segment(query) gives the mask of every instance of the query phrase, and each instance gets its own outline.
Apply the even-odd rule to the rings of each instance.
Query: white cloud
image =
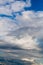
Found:
[[[22,15],[18,15],[16,16],[16,20],[18,20],[21,24],[23,26],[31,26],[38,27],[35,25],[39,22],[34,22],[38,19],[36,19],[37,17],[35,12],[33,11],[24,11],[23,10]]]
[[[26,1],[28,0],[25,1],[27,2],[21,1],[15,1],[15,2],[11,4],[11,8],[13,11],[14,12],[23,11],[25,6],[26,8],[27,6],[30,7],[31,5],[31,4],[30,0]]]
[[[37,17],[43,17],[43,11],[39,11],[36,13]]]
[[[6,36],[9,32],[10,31],[14,30],[14,29],[19,28],[17,26],[11,19],[3,17],[5,18],[1,19],[3,18],[0,18],[0,36],[2,37]],[[15,27],[16,28],[14,28],[14,27]]]
[[[35,40],[33,40],[31,36],[27,35],[26,35],[20,39],[17,38],[12,36],[5,36],[4,41],[5,41],[15,46],[16,45],[24,49],[36,49],[37,46]]]
[[[17,26],[17,24],[14,23],[15,20],[12,21],[11,19],[8,19],[8,18],[3,18],[3,19],[0,18],[0,35],[2,37],[4,36],[4,41],[11,43],[11,44],[17,45],[25,49],[33,49],[33,48],[36,48],[36,41],[32,39],[32,37],[28,35],[25,35],[25,37],[22,37],[21,39],[16,38],[15,36],[13,37],[13,36],[7,36],[7,34],[11,33],[9,31],[13,31],[16,30],[17,28],[26,27],[27,26],[27,27],[33,27],[33,30],[34,32],[32,33],[32,29],[30,28],[31,29],[29,32],[32,34],[33,38],[34,36],[38,36],[38,35],[41,32],[41,30],[39,30],[43,28],[43,18],[41,17],[41,18],[38,15],[40,15],[40,13],[42,13],[42,12],[39,13],[39,12],[34,12],[34,11],[24,11],[24,12],[22,12],[22,15],[16,15],[16,18],[15,19],[16,19],[16,22],[20,22],[20,24]],[[39,28],[41,28],[39,29]],[[34,28],[35,28],[35,29]],[[18,34],[18,33],[17,33]],[[34,33],[34,34],[33,34]],[[37,37],[36,38],[37,38]]]
[[[28,58],[20,58],[25,61],[29,61],[34,63],[34,60],[36,59],[32,58],[30,59]]]
[[[11,15],[12,13],[13,12],[24,11],[24,7],[28,7],[26,6],[30,7],[31,5],[31,4],[30,0],[26,1],[28,0],[25,1],[27,2],[21,1],[9,0],[3,0],[5,1],[1,0],[0,3],[0,14],[2,14]],[[10,4],[7,4],[8,3]]]
[[[7,36],[7,34],[11,33],[9,31],[13,31],[16,30],[17,28],[26,27],[27,26],[27,27],[30,27],[29,29],[31,29],[29,32],[32,34],[33,38],[34,36],[38,36],[38,33],[40,33],[41,31],[39,32],[40,29],[38,29],[42,27],[43,28],[43,22],[42,21],[43,21],[43,18],[40,19],[40,17],[38,15],[43,12],[42,12],[39,13],[39,12],[34,12],[34,11],[24,11],[24,12],[22,12],[22,15],[16,15],[16,22],[20,22],[20,24],[18,26],[14,23],[15,20],[12,21],[11,19],[5,18],[2,19],[0,18],[0,36],[5,38],[3,40],[12,44],[17,45],[25,49],[33,49],[33,48],[36,48],[36,41],[32,39],[32,37],[28,35],[25,35],[25,37],[22,37],[21,39],[16,38],[16,36],[13,37],[13,36]],[[33,31],[35,31],[32,33],[32,30],[31,27],[33,27]],[[37,17],[38,17],[38,20]],[[34,29],[35,28],[35,29]],[[18,34],[18,33],[17,33]],[[34,34],[33,34],[34,33]],[[37,38],[37,37],[36,38]]]
[[[13,2],[15,0],[1,0],[0,3],[0,5],[4,5],[4,4]]]
[[[31,5],[31,4],[30,0],[26,1],[28,0],[25,1],[27,2],[22,1],[10,0],[1,0],[0,3],[1,7],[0,5],[0,13],[7,13],[8,14],[14,12],[23,11],[24,9],[24,7],[30,7]],[[7,4],[8,3],[10,4]]]
[[[3,14],[7,15],[11,15],[11,13],[10,6],[1,6],[0,9],[0,15]]]
[[[39,29],[39,28],[43,28],[43,15],[42,17],[43,13],[43,12],[39,12],[29,11],[26,11],[22,12],[22,15],[17,15],[16,18],[21,24],[23,26],[30,26],[35,27]],[[40,18],[40,16],[41,16],[41,17]]]
[[[25,3],[20,1],[16,1],[15,3],[12,3],[11,7],[14,12],[20,11],[23,10],[23,9],[25,5]]]

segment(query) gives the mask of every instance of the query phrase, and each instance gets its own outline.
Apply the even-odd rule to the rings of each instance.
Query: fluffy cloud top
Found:
[[[28,0],[25,1],[27,2],[15,0],[3,0],[5,1],[1,0],[0,3],[0,14],[2,14],[11,15],[13,12],[24,11],[24,7],[28,7],[26,6],[30,7],[31,5],[30,0],[26,1]]]

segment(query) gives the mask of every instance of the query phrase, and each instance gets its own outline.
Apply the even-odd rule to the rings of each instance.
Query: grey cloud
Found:
[[[35,63],[32,62],[24,61],[20,59],[6,59],[5,61],[5,59],[1,57],[0,61],[1,63],[0,64],[12,65],[33,65]],[[3,63],[3,61],[4,61],[4,62]],[[7,61],[7,62],[6,63],[6,61]]]
[[[6,49],[11,50],[11,49],[14,50],[21,50],[23,49],[17,46],[14,46],[8,44],[8,43],[5,45],[0,45],[0,49],[4,49],[8,50]]]
[[[26,27],[21,27],[15,30],[16,31],[11,31],[6,35],[9,36],[14,36],[18,38],[25,36],[24,35],[24,33],[29,35],[33,35],[41,30],[40,29],[40,28],[29,26],[24,26]]]
[[[43,38],[39,37],[37,40],[38,46],[40,49],[39,53],[43,54]]]
[[[10,65],[11,64],[12,65],[12,64],[17,64],[18,65],[18,64],[21,64],[21,65],[36,65],[37,63],[35,61],[31,61],[31,59],[29,58],[29,61],[26,60],[22,60],[22,58],[28,58],[28,57],[26,57],[26,55],[25,54],[26,52],[24,52],[25,50],[24,51],[22,50],[22,53],[21,50],[18,51],[18,50],[15,51],[15,49],[13,53],[13,50],[12,50],[12,54],[10,52],[7,52],[7,49],[6,52],[3,53],[3,57],[1,55],[0,60],[2,63],[5,63]],[[17,57],[15,56],[15,53],[16,53]],[[21,53],[19,53],[20,51]],[[2,51],[0,52],[1,53]],[[16,52],[14,53],[14,52]],[[20,57],[22,57],[20,58]],[[13,54],[14,53],[14,54]],[[19,54],[18,53],[19,53]],[[23,54],[23,55],[22,55]],[[24,55],[25,55],[25,56]],[[29,55],[28,55],[29,56]],[[33,57],[32,57],[33,58]],[[4,62],[3,62],[4,61]]]
[[[6,49],[11,50],[11,49],[14,50],[21,50],[23,49],[18,46],[14,45],[13,45],[9,43],[2,40],[0,40],[0,49],[3,49],[8,50]]]

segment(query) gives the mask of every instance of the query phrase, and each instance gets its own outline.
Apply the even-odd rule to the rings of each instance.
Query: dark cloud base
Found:
[[[12,50],[10,49],[15,50],[23,50],[23,49],[17,46],[13,46],[8,44],[4,45],[0,45],[0,49],[5,49],[9,50],[7,49]]]
[[[25,61],[18,59],[5,59],[2,57],[0,57],[0,65],[32,65],[34,63],[26,61]]]

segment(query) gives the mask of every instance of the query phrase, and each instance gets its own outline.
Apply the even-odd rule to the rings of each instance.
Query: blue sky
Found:
[[[0,57],[1,57],[1,53],[5,52],[4,53],[4,55],[2,55],[4,57],[6,54],[6,61],[8,58],[8,56],[10,60],[15,58],[16,59],[30,63],[30,65],[34,65],[32,64],[37,65],[39,62],[39,65],[43,65],[43,61],[42,63],[43,59],[43,0],[3,0],[5,1],[1,0],[0,3]]]
[[[31,7],[26,7],[25,10],[30,10],[39,11],[43,11],[43,0],[31,0]]]
[[[31,0],[32,5],[31,8],[32,9],[36,11],[43,11],[43,0]]]

